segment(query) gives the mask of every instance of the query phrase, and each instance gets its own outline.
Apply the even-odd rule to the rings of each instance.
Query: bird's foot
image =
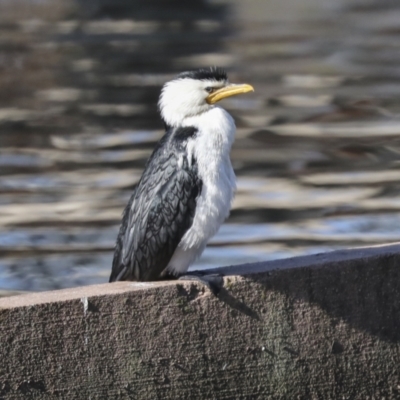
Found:
[[[223,286],[223,274],[209,274],[205,271],[194,271],[192,272],[188,272],[178,277],[178,280],[185,280],[196,281],[201,283],[208,287],[212,293],[216,296],[218,295],[220,291]]]

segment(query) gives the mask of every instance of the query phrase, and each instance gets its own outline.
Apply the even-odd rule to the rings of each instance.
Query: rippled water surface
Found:
[[[113,249],[121,213],[152,149],[164,132],[155,107],[161,85],[179,71],[210,65],[220,65],[228,70],[231,81],[252,83],[255,93],[225,101],[222,105],[235,117],[238,129],[231,159],[238,177],[238,191],[230,218],[194,266],[201,268],[281,258],[348,247],[373,245],[400,240],[400,4],[388,0],[316,1],[312,0],[269,2],[259,0],[186,2],[182,0],[138,2],[110,1],[0,0],[0,288],[5,295],[23,291],[42,290],[105,282],[109,275]]]

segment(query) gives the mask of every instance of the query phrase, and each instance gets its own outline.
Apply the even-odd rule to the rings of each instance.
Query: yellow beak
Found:
[[[225,98],[245,93],[254,91],[254,89],[251,85],[245,84],[231,84],[229,85],[224,87],[213,92],[207,96],[206,101],[209,104],[214,104],[219,101]]]

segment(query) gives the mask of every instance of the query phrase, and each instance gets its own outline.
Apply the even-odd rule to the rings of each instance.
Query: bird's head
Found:
[[[219,68],[211,67],[181,73],[163,86],[158,105],[163,119],[169,126],[179,126],[187,118],[195,116],[206,112],[222,99],[247,92],[254,91],[253,87],[247,84],[230,84],[225,71]]]

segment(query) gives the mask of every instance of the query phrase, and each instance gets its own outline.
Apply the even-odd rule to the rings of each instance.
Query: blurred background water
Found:
[[[164,134],[156,105],[161,85],[177,72],[212,65],[226,67],[232,82],[248,82],[256,88],[256,93],[224,101],[222,105],[235,117],[238,129],[231,157],[238,177],[238,191],[230,218],[196,264],[196,269],[287,257],[355,246],[373,245],[400,240],[400,5],[397,0],[163,0],[0,0],[0,288],[3,296],[22,291],[48,290],[108,281],[114,244],[122,211],[156,141]]]

